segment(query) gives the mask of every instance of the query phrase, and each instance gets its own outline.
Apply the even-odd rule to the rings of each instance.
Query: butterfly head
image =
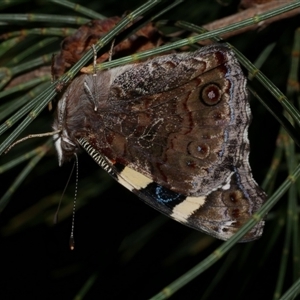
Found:
[[[78,145],[76,139],[72,138],[69,132],[68,132],[66,124],[67,124],[66,119],[67,114],[66,109],[68,96],[64,96],[58,103],[55,120],[54,119],[53,128],[55,130],[59,130],[59,132],[54,135],[54,142],[58,157],[59,165],[60,166],[66,161],[71,160],[74,156],[74,155],[78,150]]]
[[[67,133],[63,130],[61,130],[61,132],[57,134],[54,135],[54,142],[58,157],[59,165],[60,166],[66,161],[72,159],[78,148],[76,144],[72,142]]]

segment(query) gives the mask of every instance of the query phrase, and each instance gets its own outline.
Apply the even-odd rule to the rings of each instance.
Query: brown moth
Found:
[[[73,158],[82,146],[94,160],[119,182],[140,197],[143,201],[164,214],[186,225],[226,241],[244,225],[266,200],[266,195],[253,179],[248,161],[249,151],[248,131],[251,115],[246,88],[246,80],[232,51],[223,45],[206,46],[194,52],[170,54],[154,58],[142,63],[126,65],[97,73],[93,75],[81,75],[72,82],[58,103],[53,129],[62,131],[54,137],[60,165]],[[243,237],[242,241],[250,241],[261,236],[265,221],[261,221]]]

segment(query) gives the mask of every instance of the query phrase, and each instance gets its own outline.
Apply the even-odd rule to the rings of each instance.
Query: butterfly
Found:
[[[121,184],[134,193],[146,203],[166,215],[188,226],[206,233],[222,240],[227,240],[244,225],[266,200],[266,195],[253,178],[248,158],[249,154],[248,128],[251,120],[251,114],[246,87],[246,79],[234,54],[226,45],[217,44],[204,47],[194,52],[174,53],[153,58],[144,62],[125,65],[93,74],[83,74],[72,81],[58,102],[53,126],[54,130],[59,130],[54,139],[60,165],[69,160],[82,148],[106,171]],[[251,241],[261,236],[264,224],[263,219],[243,237],[241,241]]]

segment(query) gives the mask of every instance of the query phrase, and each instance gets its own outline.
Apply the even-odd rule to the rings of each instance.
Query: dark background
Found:
[[[212,253],[222,242],[186,227],[161,215],[147,206],[135,196],[110,178],[84,152],[79,158],[79,180],[75,229],[75,251],[70,251],[68,246],[71,226],[71,216],[75,185],[74,174],[64,196],[58,224],[53,226],[52,219],[71,170],[71,163],[59,168],[55,151],[53,147],[26,178],[14,194],[0,217],[0,247],[1,261],[0,274],[1,278],[0,299],[54,299],[72,299],[87,285],[84,299],[148,299]],[[286,206],[284,197],[268,217],[264,234],[260,240],[246,244],[237,244],[222,259],[175,294],[171,299],[213,299],[221,297],[225,299],[272,299],[276,283],[285,234],[281,222],[285,217]],[[276,44],[261,70],[285,93],[295,31],[299,23],[299,16],[274,23],[262,30],[247,32],[228,40],[253,62],[269,44]],[[251,108],[253,112],[253,120],[249,133],[252,150],[250,160],[254,176],[259,184],[264,180],[274,154],[279,125],[256,99],[251,96]],[[238,1],[231,1],[227,7],[213,1],[186,1],[160,19],[184,20],[200,25],[237,12]],[[1,13],[19,13],[77,15],[72,10],[44,1],[23,1],[18,5],[2,8]],[[87,1],[76,1],[108,17],[122,14],[139,6],[143,1]],[[25,134],[50,131],[53,115],[46,109],[27,129]],[[18,157],[44,142],[38,139],[20,144],[7,155],[0,157],[0,166],[13,158]],[[23,163],[0,176],[0,197],[4,193],[27,163]],[[13,22],[13,28],[3,24],[0,28],[2,33],[23,28],[50,26],[42,23]],[[284,283],[284,291],[292,284],[292,262],[289,261]],[[275,99],[257,83],[253,83],[255,88],[278,108]],[[274,187],[276,188],[286,176],[284,161]],[[13,56],[13,50],[1,58],[3,64]],[[58,53],[60,41],[50,46]],[[271,250],[268,245],[276,232]],[[6,103],[11,99],[5,98]]]

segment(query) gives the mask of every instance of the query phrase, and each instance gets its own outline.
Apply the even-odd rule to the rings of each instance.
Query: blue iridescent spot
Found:
[[[167,189],[166,189],[159,185],[158,184],[155,190],[156,196],[157,198],[155,199],[159,202],[163,203],[167,203],[172,201],[179,200],[179,198],[181,195],[177,193],[175,193]]]

